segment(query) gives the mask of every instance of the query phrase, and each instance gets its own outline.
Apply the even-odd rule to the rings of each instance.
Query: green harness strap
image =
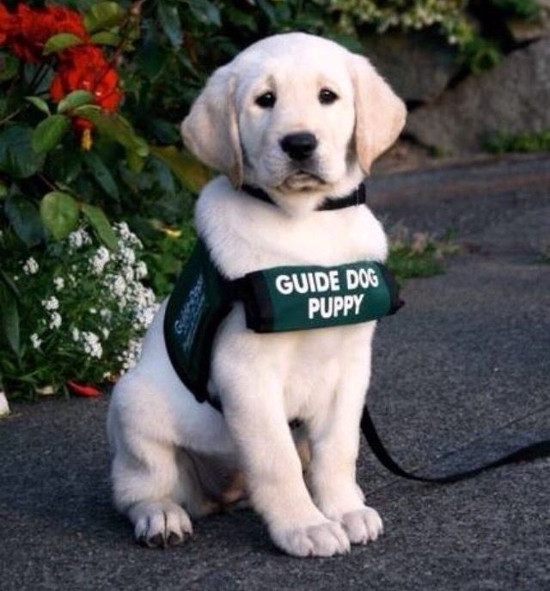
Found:
[[[230,311],[235,301],[241,301],[244,306],[247,328],[259,333],[270,333],[333,327],[360,323],[378,319],[394,313],[403,305],[396,282],[384,265],[373,261],[362,261],[333,267],[313,266],[285,266],[256,271],[234,281],[226,280],[215,266],[203,242],[199,240],[190,258],[182,271],[167,305],[164,323],[164,332],[167,351],[175,370],[182,381],[200,402],[209,401],[219,409],[219,404],[211,399],[208,390],[208,383],[213,342],[220,323]]]

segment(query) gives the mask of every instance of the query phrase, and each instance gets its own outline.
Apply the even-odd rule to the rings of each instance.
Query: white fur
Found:
[[[200,516],[247,495],[267,524],[273,543],[290,554],[328,556],[349,551],[350,543],[365,543],[378,537],[383,525],[376,511],[365,506],[354,475],[359,443],[359,423],[370,376],[371,343],[376,323],[275,334],[258,334],[246,329],[242,305],[236,304],[216,334],[210,377],[210,391],[223,402],[224,414],[196,401],[179,380],[167,356],[162,331],[164,305],[147,334],[140,364],[117,383],[110,407],[108,429],[113,452],[112,476],[116,506],[134,522],[136,537],[148,545],[176,544],[192,533],[189,516]],[[345,195],[358,183],[374,158],[392,144],[404,122],[404,107],[365,59],[351,54],[334,43],[304,34],[288,34],[261,41],[215,72],[181,128],[187,144],[200,159],[226,173],[206,185],[196,207],[196,226],[217,265],[229,279],[252,271],[282,265],[336,265],[366,259],[385,260],[387,248],[384,230],[366,206],[331,211],[313,211],[325,197]],[[294,163],[281,149],[280,141],[286,134],[306,131],[318,137],[318,148],[307,162]],[[288,422],[296,417],[304,422],[311,455],[305,475]],[[259,201],[235,188],[244,180],[267,190],[277,206]],[[277,101],[272,109],[261,109],[254,98],[267,91],[276,93]],[[319,89],[328,87],[340,97],[331,106],[318,102]]]

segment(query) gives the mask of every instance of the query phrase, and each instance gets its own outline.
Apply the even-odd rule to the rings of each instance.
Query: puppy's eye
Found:
[[[255,99],[255,103],[261,108],[266,109],[273,108],[276,101],[276,97],[274,93],[269,91],[260,95]]]
[[[339,98],[337,94],[331,90],[326,88],[320,90],[318,97],[320,103],[324,105],[329,105],[334,103]]]

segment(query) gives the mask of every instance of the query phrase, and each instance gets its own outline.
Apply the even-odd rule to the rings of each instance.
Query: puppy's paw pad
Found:
[[[347,535],[339,523],[328,521],[317,525],[301,528],[296,528],[284,531],[273,535],[274,543],[290,555],[302,557],[311,556],[327,557],[339,554],[349,553],[350,545]]]
[[[375,541],[383,531],[383,523],[377,511],[366,506],[361,509],[349,512],[344,515],[342,519],[342,524],[352,544],[365,544],[371,541]]]
[[[164,548],[181,544],[192,535],[192,525],[189,517],[182,507],[174,503],[168,502],[148,502],[134,508],[135,520],[135,538],[141,545],[152,548]]]

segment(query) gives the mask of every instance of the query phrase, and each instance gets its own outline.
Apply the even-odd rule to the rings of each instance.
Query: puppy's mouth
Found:
[[[322,177],[317,174],[307,170],[300,169],[294,171],[286,177],[278,188],[280,190],[286,192],[306,191],[319,189],[322,186],[326,184],[326,182]]]

